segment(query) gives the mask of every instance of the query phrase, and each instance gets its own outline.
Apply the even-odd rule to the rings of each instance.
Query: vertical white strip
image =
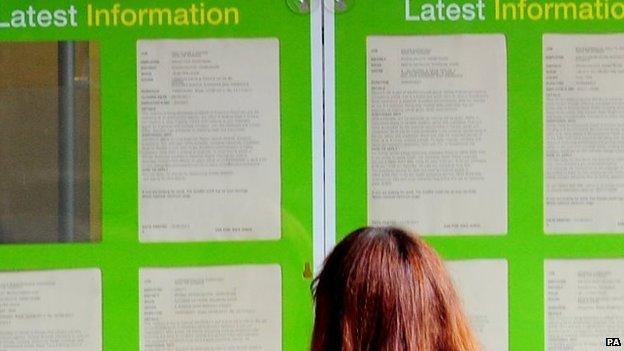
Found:
[[[314,274],[317,274],[325,256],[325,215],[324,154],[323,107],[323,40],[322,36],[323,16],[323,7],[320,0],[312,0],[311,6],[310,19],[311,65],[312,99],[312,142],[313,164],[313,243]]]
[[[324,58],[324,108],[325,148],[325,249],[327,254],[333,249],[336,239],[336,205],[335,148],[335,41],[334,0],[325,0],[325,5],[323,9],[324,16],[323,21],[323,34],[324,44],[323,48]]]

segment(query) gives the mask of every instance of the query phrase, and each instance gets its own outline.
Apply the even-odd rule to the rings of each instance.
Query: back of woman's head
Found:
[[[358,229],[340,242],[326,259],[323,269],[315,281],[314,293],[316,314],[311,351],[477,351],[478,347],[462,310],[461,305],[442,262],[436,253],[420,239],[398,228],[370,228]]]

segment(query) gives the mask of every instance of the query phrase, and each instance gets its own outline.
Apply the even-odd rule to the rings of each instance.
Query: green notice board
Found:
[[[508,155],[500,170],[507,173],[505,213],[501,214],[507,229],[490,231],[473,230],[460,235],[451,231],[437,231],[438,235],[431,235],[417,225],[409,226],[420,233],[448,260],[496,259],[507,260],[508,297],[508,350],[545,350],[545,259],[591,259],[624,257],[624,229],[620,226],[610,230],[561,230],[558,235],[545,234],[544,179],[545,173],[543,59],[543,34],[581,34],[618,33],[622,31],[622,17],[621,4],[590,4],[579,1],[566,2],[563,8],[561,2],[514,1],[405,1],[381,2],[363,1],[345,2],[347,8],[335,11],[335,56],[336,136],[336,219],[337,241],[356,228],[370,224],[367,181],[371,181],[367,168],[367,102],[368,68],[375,68],[376,61],[370,45],[386,38],[399,40],[428,40],[456,35],[498,35],[504,37],[504,49],[485,59],[482,65],[489,65],[493,58],[506,58],[506,148],[496,151]],[[475,86],[499,73],[498,67],[491,66],[491,73],[475,81]],[[605,335],[594,340],[592,345],[605,345]],[[481,277],[483,286],[494,284],[487,275]],[[471,207],[487,207],[487,202],[475,202]],[[621,268],[623,260],[613,260],[613,265]],[[465,40],[460,38],[457,47],[459,53]],[[493,191],[486,196],[497,197],[501,193]],[[622,95],[615,86],[612,95]],[[421,76],[435,73],[420,71]],[[384,70],[390,66],[381,60]],[[621,331],[622,324],[612,326]],[[621,171],[617,171],[615,177],[622,177]],[[422,216],[436,215],[426,211]],[[501,213],[496,209],[491,216]],[[614,206],[622,206],[616,201]]]
[[[49,202],[50,206],[37,214],[37,207],[4,212],[0,227],[7,227],[21,212],[24,223],[49,222],[49,226],[33,228],[50,235],[24,239],[13,238],[0,246],[0,271],[40,271],[79,268],[99,268],[102,276],[102,346],[104,350],[139,350],[139,269],[165,267],[177,268],[246,265],[279,265],[281,272],[281,344],[283,350],[303,350],[308,347],[312,318],[309,272],[312,262],[312,137],[310,16],[293,12],[285,1],[217,1],[208,2],[174,1],[94,1],[90,2],[42,1],[27,4],[21,1],[7,1],[0,5],[0,36],[3,64],[2,104],[6,107],[20,93],[33,97],[32,110],[17,109],[11,120],[0,118],[3,135],[30,133],[31,149],[26,145],[16,151],[18,158],[50,160],[52,166],[46,168],[37,164],[30,168],[33,187],[38,183],[57,189],[57,123],[56,108],[58,93],[57,41],[73,41],[86,47],[82,52],[88,57],[83,80],[88,80],[86,116],[91,124],[75,131],[85,139],[77,148],[90,151],[74,161],[86,166],[87,182],[76,192],[89,194],[77,208],[88,221],[75,224],[87,234],[70,243],[55,243],[68,238],[58,238],[56,217],[61,211],[56,193],[42,201],[33,190],[29,199],[16,197],[3,199],[5,210],[14,198],[39,204]],[[137,72],[137,42],[146,39],[222,39],[267,38],[279,44],[279,158],[281,201],[281,233],[272,233],[273,239],[251,240],[209,240],[162,242],[139,242],[139,148]],[[19,61],[28,61],[32,69],[14,69],[24,76],[7,78]],[[47,105],[53,106],[46,120],[33,121],[34,116]],[[29,170],[20,168],[17,161],[8,161],[28,180]],[[48,76],[49,82],[28,84],[42,75]],[[3,142],[2,162],[12,158]],[[2,189],[21,184],[16,175]],[[40,138],[51,138],[49,147],[37,144]],[[31,227],[15,225],[16,236]],[[48,127],[34,128],[30,124],[49,123]],[[25,126],[20,126],[15,115],[23,118]],[[76,71],[82,67],[77,53]],[[81,78],[73,77],[74,84],[81,85]],[[8,176],[11,171],[7,168],[1,172]],[[35,98],[45,96],[45,103]],[[49,156],[42,151],[51,148]],[[25,43],[36,47],[18,46]],[[263,71],[263,65],[253,68]],[[15,93],[11,84],[19,88]]]

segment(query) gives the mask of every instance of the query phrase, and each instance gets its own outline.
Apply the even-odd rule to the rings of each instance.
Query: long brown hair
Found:
[[[366,227],[354,231],[338,244],[327,258],[323,268],[313,284],[316,312],[311,351],[476,351],[480,349],[470,328],[448,274],[441,260],[433,249],[416,236],[398,228],[386,227]]]

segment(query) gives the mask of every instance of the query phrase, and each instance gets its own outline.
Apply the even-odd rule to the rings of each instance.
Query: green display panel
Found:
[[[495,36],[504,42],[503,50],[496,51],[496,59],[502,58],[506,72],[506,110],[506,148],[497,151],[508,156],[500,172],[506,172],[506,212],[497,208],[489,216],[503,216],[503,230],[474,230],[459,234],[451,230],[432,233],[423,230],[417,225],[407,226],[420,233],[448,260],[502,260],[507,262],[508,296],[508,349],[516,351],[546,350],[546,328],[545,269],[551,266],[544,262],[550,259],[583,259],[620,258],[624,256],[624,229],[616,224],[609,230],[564,229],[555,234],[545,233],[544,186],[545,131],[543,72],[543,34],[616,34],[622,31],[621,3],[597,4],[578,1],[565,2],[509,1],[405,1],[383,2],[361,1],[345,2],[333,12],[335,46],[335,121],[336,237],[337,241],[356,228],[370,224],[368,196],[367,152],[368,72],[375,62],[370,60],[371,45],[384,39],[409,40],[432,40],[457,35]],[[491,276],[483,275],[480,280],[485,288],[496,283]],[[486,80],[502,71],[492,66]],[[593,341],[593,345],[604,345],[605,335]],[[487,207],[487,202],[475,202],[471,207]],[[621,267],[622,260],[613,260],[612,267]],[[614,88],[612,96],[620,94],[619,88]],[[615,330],[622,330],[622,324],[614,324]],[[420,217],[435,216],[436,212],[424,214]],[[501,192],[491,192],[492,200]],[[615,177],[622,177],[621,170],[615,172]],[[573,350],[586,350],[577,344]],[[490,65],[492,56],[482,65]],[[498,341],[507,346],[507,339]],[[334,89],[331,81],[328,89]],[[620,206],[621,200],[613,203]],[[613,62],[623,62],[616,58]]]
[[[2,104],[5,108],[19,92],[32,97],[31,109],[6,112],[0,118],[1,136],[23,133],[33,146],[7,148],[3,140],[0,156],[4,166],[12,167],[47,147],[35,139],[51,137],[50,154],[40,153],[41,162],[23,170],[24,184],[46,183],[52,195],[42,200],[30,187],[31,196],[4,197],[0,237],[14,219],[12,213],[30,211],[10,237],[0,238],[0,267],[2,272],[61,270],[79,268],[96,268],[102,272],[102,350],[139,350],[140,268],[172,268],[252,265],[281,274],[281,350],[303,350],[308,347],[312,320],[310,285],[312,261],[312,131],[310,15],[294,12],[285,1],[216,1],[207,2],[176,1],[94,1],[88,2],[38,1],[27,4],[21,1],[4,1],[0,7],[0,57],[3,63]],[[161,39],[266,39],[276,43],[279,53],[279,110],[280,230],[269,239],[251,240],[206,239],[193,241],[151,242],[140,241],[140,194],[139,137],[138,41]],[[91,122],[75,130],[84,140],[76,142],[77,148],[90,151],[74,160],[87,176],[78,186],[77,197],[82,199],[75,210],[81,213],[75,221],[77,237],[64,237],[55,217],[65,210],[57,206],[57,189],[57,145],[54,140],[59,132],[55,114],[61,75],[57,60],[62,53],[58,42],[71,42],[85,47],[86,60],[81,61],[78,53],[76,66],[86,65],[84,76],[79,73],[69,79],[78,85],[89,81],[84,106],[73,106]],[[49,209],[39,211],[37,206],[14,210],[9,201],[50,202]],[[48,105],[53,106],[47,120],[33,121],[33,116]],[[3,189],[19,185],[22,178],[10,177],[7,167]],[[17,69],[19,61],[27,62],[32,68]],[[47,83],[32,83],[41,75],[46,75]],[[40,122],[51,126],[38,129],[29,125]],[[27,126],[17,123],[20,112]],[[28,236],[30,228],[40,234]],[[46,160],[55,166],[44,167]],[[38,221],[47,221],[45,225],[37,226]],[[264,70],[259,64],[254,70]]]

